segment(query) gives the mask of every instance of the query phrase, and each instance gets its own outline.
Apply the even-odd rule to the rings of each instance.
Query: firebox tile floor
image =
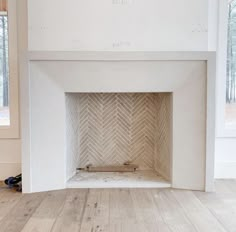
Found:
[[[135,232],[216,232],[220,231],[225,232],[236,232],[236,180],[218,180],[216,183],[216,193],[208,193],[193,191],[170,189],[68,189],[64,190],[30,194],[21,194],[3,187],[0,188],[0,231],[3,232],[58,232]]]
[[[115,188],[113,187],[120,188],[167,188],[171,186],[170,183],[163,178],[156,172],[152,170],[142,170],[144,171],[126,172],[94,172],[80,171],[73,177],[68,181],[67,186],[69,188],[88,188],[92,186],[94,188]]]

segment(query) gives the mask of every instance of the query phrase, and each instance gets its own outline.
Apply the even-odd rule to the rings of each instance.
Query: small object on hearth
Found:
[[[89,172],[134,172],[138,169],[138,165],[132,164],[127,162],[123,164],[125,165],[115,165],[101,166],[97,166],[87,165],[86,168],[77,168],[77,170],[85,170]]]

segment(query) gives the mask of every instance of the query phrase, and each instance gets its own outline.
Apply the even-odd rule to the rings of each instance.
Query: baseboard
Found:
[[[216,162],[215,165],[215,178],[218,179],[236,179],[236,162]]]
[[[0,180],[2,180],[6,179],[6,178],[11,176],[15,176],[21,173],[21,163],[0,163]]]

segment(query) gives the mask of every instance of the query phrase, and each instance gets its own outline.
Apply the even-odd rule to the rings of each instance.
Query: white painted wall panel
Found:
[[[216,150],[215,157],[215,177],[218,178],[236,178],[236,138],[217,138],[216,141],[216,147],[215,152]]]
[[[157,0],[98,0],[73,0],[69,1],[65,0],[31,0],[28,1],[29,31],[29,50],[68,50],[72,51],[77,50],[93,50],[114,51],[119,50],[134,51],[132,50],[181,51],[185,50],[194,51],[203,51],[208,49],[208,1],[204,0],[173,0],[169,1]]]
[[[0,139],[0,180],[4,180],[5,178],[19,174],[21,171],[21,140],[19,139]]]

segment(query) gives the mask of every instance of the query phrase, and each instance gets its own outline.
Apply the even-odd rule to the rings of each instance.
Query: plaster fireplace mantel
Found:
[[[85,94],[93,93],[104,94],[119,94],[126,93],[126,98],[133,99],[133,95],[128,94],[146,93],[155,94],[167,93],[170,100],[171,114],[171,120],[170,124],[171,132],[168,150],[170,154],[169,160],[170,174],[169,184],[174,188],[178,188],[210,191],[214,191],[214,150],[215,128],[215,52],[29,52],[24,59],[24,67],[21,74],[21,100],[22,158],[23,192],[33,192],[67,188],[70,175],[74,175],[72,170],[68,172],[68,145],[67,124],[67,108],[65,99],[68,94],[76,94],[76,100]],[[99,100],[104,95],[98,95]],[[123,95],[117,95],[122,99]]]

